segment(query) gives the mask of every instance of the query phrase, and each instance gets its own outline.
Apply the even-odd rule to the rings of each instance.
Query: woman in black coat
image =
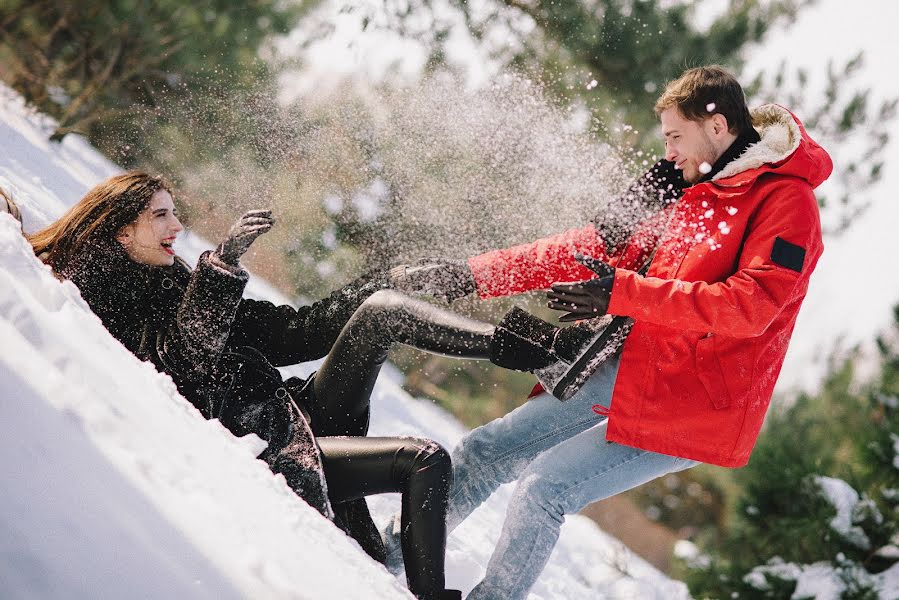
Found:
[[[251,243],[274,225],[270,211],[251,211],[242,217],[215,251],[204,253],[193,271],[175,255],[171,247],[181,228],[168,186],[159,178],[134,172],[110,178],[93,189],[57,222],[29,237],[35,252],[61,277],[71,280],[111,334],[129,350],[171,376],[181,393],[207,418],[217,418],[236,436],[255,433],[268,443],[261,457],[306,501],[353,536],[372,557],[384,562],[384,548],[363,498],[368,494],[402,492],[402,545],[409,589],[420,599],[459,598],[458,591],[444,589],[445,511],[452,474],[448,453],[432,440],[413,438],[367,438],[370,393],[391,345],[398,342],[453,356],[488,359],[497,352],[493,327],[394,292],[388,274],[364,276],[312,305],[296,308],[242,298],[248,275],[238,262]],[[326,357],[320,369],[310,379],[282,378],[276,367]]]

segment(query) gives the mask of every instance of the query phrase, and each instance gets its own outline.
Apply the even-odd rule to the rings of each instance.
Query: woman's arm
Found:
[[[143,340],[143,344],[154,344],[156,355],[166,371],[190,380],[202,378],[214,368],[223,352],[237,313],[248,277],[244,269],[224,263],[213,252],[206,252],[200,258],[176,313],[176,318],[157,330],[156,340]]]

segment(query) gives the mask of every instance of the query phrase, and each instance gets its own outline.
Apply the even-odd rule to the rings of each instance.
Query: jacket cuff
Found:
[[[188,287],[188,294],[194,299],[200,299],[198,306],[210,301],[213,305],[224,306],[232,303],[235,309],[241,298],[249,278],[248,271],[238,266],[228,265],[215,256],[213,252],[207,251],[200,258],[197,265],[197,270]]]
[[[467,262],[476,286],[476,292],[480,298],[487,298],[496,295],[496,290],[490,289],[490,282],[495,280],[492,266],[499,262],[494,251],[483,254],[467,258]]]
[[[609,305],[607,310],[608,314],[619,316],[632,316],[630,313],[630,300],[627,296],[626,291],[627,283],[628,279],[635,277],[642,277],[641,275],[631,270],[620,268],[616,268],[611,291],[611,295]]]
[[[248,278],[248,273],[241,265],[232,265],[222,260],[218,254],[214,251],[205,251],[200,259],[200,263],[206,261],[209,265],[218,270],[227,272],[233,276],[247,280]]]

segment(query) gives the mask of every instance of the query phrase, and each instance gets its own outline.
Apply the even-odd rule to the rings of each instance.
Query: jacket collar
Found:
[[[738,187],[749,185],[763,173],[772,173],[797,177],[805,180],[814,188],[828,178],[834,167],[828,153],[808,135],[800,121],[788,110],[778,105],[768,103],[751,111],[753,126],[759,135],[759,141],[749,146],[711,178],[713,185],[721,187]]]
[[[798,148],[802,138],[798,125],[787,110],[775,105],[766,105],[751,111],[753,126],[758,133],[759,141],[751,146],[717,174],[713,179],[723,179],[751,169],[759,168],[767,163],[776,163],[788,157]]]
[[[752,145],[760,141],[760,136],[754,128],[748,132],[741,134],[712,166],[712,170],[700,180],[700,183],[714,179],[727,167],[738,158]]]

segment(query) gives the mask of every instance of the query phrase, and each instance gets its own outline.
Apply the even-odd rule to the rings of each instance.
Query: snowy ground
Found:
[[[170,379],[134,358],[109,336],[70,283],[60,283],[32,256],[13,219],[0,213],[0,490],[0,595],[4,598],[289,598],[328,599],[409,597],[404,585],[363,554],[354,543],[300,500],[255,457],[261,450],[258,437],[235,438],[216,422],[207,422],[178,395]],[[81,139],[71,135],[61,144],[48,143],[49,121],[27,109],[16,95],[0,85],[0,185],[20,203],[28,231],[55,219],[92,185],[118,170]],[[584,518],[572,517],[566,522],[558,548],[530,598],[534,599],[631,598],[668,600],[688,597],[684,584],[667,579]],[[389,365],[374,391],[372,434],[425,434],[452,448],[465,431],[460,424],[431,403],[414,399],[401,390],[401,375]],[[448,585],[468,591],[480,578],[499,531],[510,489],[503,489],[450,537],[448,545]],[[384,522],[398,507],[398,496],[389,494],[371,502],[377,520]],[[208,244],[187,235],[176,250],[190,261]],[[250,295],[277,298],[259,279],[251,279]],[[298,372],[309,372],[314,366],[300,365]]]

